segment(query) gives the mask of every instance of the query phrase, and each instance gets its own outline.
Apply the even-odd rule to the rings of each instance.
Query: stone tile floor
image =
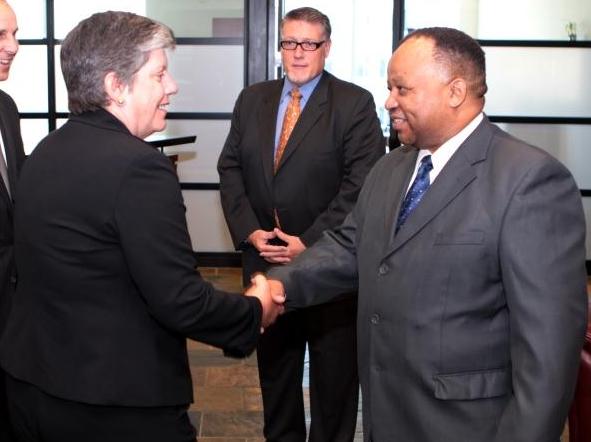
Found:
[[[257,371],[256,355],[240,360],[224,357],[220,349],[189,340],[187,342],[192,375],[195,401],[190,408],[189,415],[197,431],[199,442],[264,442],[263,433],[263,410]],[[242,292],[241,273],[240,269],[230,268],[200,268],[201,275],[220,289],[235,292]],[[304,392],[307,420],[309,424],[308,380],[304,379]],[[355,442],[362,442],[361,418],[359,413],[358,426]]]
[[[190,408],[189,415],[197,431],[199,442],[265,442],[262,434],[263,424],[263,411],[258,378],[256,359],[254,355],[246,359],[238,360],[224,357],[220,349],[189,340],[188,345],[193,383],[195,401]],[[242,292],[240,268],[200,268],[202,276],[221,289],[236,292]],[[361,400],[360,402],[355,442],[362,442],[361,413]],[[568,442],[568,432],[566,428],[560,441]],[[304,394],[307,399],[307,379],[304,379]],[[306,403],[306,415],[309,423],[309,403]],[[591,283],[589,287],[591,293]]]

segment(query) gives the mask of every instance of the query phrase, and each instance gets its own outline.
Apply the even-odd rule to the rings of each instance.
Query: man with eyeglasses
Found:
[[[293,10],[286,14],[281,24],[281,54],[285,78],[256,84],[243,90],[237,100],[230,130],[218,164],[222,205],[234,244],[242,252],[244,280],[248,281],[252,273],[287,263],[320,238],[322,232],[340,224],[353,207],[368,170],[385,153],[385,143],[371,94],[360,87],[338,79],[323,69],[331,47],[329,19],[318,10],[307,7]],[[283,315],[261,338],[257,352],[265,420],[264,434],[267,441],[306,441],[302,384],[305,348],[309,348],[310,399],[312,412],[309,439],[313,442],[352,441],[355,433],[358,397],[358,382],[356,362],[356,297],[352,293],[341,301]]]

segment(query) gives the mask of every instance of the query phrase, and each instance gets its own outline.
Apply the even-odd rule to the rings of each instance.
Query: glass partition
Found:
[[[171,99],[170,112],[232,112],[234,103],[244,84],[244,46],[222,45],[181,45],[169,54],[169,70],[179,85],[179,93]]]
[[[446,1],[434,0],[405,0],[405,18],[404,23],[405,33],[417,28],[432,26],[446,26],[459,29],[478,39],[497,40],[591,40],[591,2],[576,0],[450,0]]]
[[[483,48],[486,54],[488,92],[486,96],[485,112],[492,115],[567,117],[591,117],[591,88],[581,86],[586,84],[591,77],[591,51],[587,48],[508,47],[494,47],[488,46]]]
[[[177,37],[217,38],[222,37],[243,37],[244,31],[244,0],[170,0],[166,1],[158,0],[146,1],[146,15],[162,22],[172,28]]]
[[[219,183],[219,177],[217,171],[217,161],[230,127],[230,120],[168,120],[166,130],[148,138],[149,141],[165,138],[173,138],[194,135],[198,136],[195,143],[163,148],[166,154],[178,154],[177,171],[180,183]]]
[[[168,52],[169,70],[178,84],[179,92],[171,98],[169,112],[222,112],[231,113],[236,99],[244,84],[244,46],[224,45],[178,45],[175,50]],[[60,46],[56,46],[55,54],[56,102],[56,112],[68,112],[67,103],[67,93],[60,66],[59,57]]]
[[[500,127],[515,136],[547,151],[563,163],[571,171],[580,189],[591,189],[591,174],[589,174],[589,165],[591,165],[591,150],[589,144],[591,137],[591,126],[587,125],[567,124],[531,124],[497,123]]]
[[[20,112],[48,112],[48,106],[47,100],[48,94],[47,63],[47,47],[44,45],[21,45],[12,65],[9,77],[6,81],[2,82],[1,89],[12,97],[17,104]]]
[[[235,251],[232,242],[223,214],[218,190],[203,190],[199,191],[183,190],[182,194],[186,207],[187,225],[194,250],[198,251],[219,252],[224,252]],[[192,223],[191,220],[197,220]]]
[[[146,15],[146,2],[141,0],[116,0],[86,1],[54,0],[55,39],[64,39],[68,32],[82,20],[97,12],[102,12],[110,10],[131,12],[142,15]]]
[[[41,140],[48,134],[48,119],[21,119],[20,123],[24,149],[26,156],[30,154]]]
[[[47,37],[46,24],[46,0],[12,0],[9,3],[13,9],[17,18],[18,29],[17,38],[20,39],[43,39]]]
[[[61,39],[81,20],[96,12],[111,10],[129,11],[155,19],[171,27],[177,37],[243,37],[244,5],[244,0],[202,0],[198,1],[190,0],[102,0],[97,2],[62,0],[55,0],[55,32],[56,38]]]

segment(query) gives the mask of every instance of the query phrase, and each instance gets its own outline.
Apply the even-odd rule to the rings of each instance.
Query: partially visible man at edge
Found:
[[[13,250],[14,239],[13,234],[13,193],[21,166],[25,158],[21,137],[18,110],[12,98],[7,94],[0,90],[0,143],[1,147],[0,170],[2,177],[0,181],[0,338],[3,333],[17,281]],[[0,0],[0,81],[7,81],[12,62],[18,51],[19,46],[16,35],[18,29],[15,13],[6,1]],[[5,387],[5,372],[0,368],[0,441],[11,442],[15,440],[9,423]]]
[[[389,96],[385,104],[403,146],[386,156],[370,172],[353,211],[339,228],[329,232],[288,266],[271,269],[269,276],[282,282],[269,281],[278,293],[285,288],[287,308],[303,308],[335,299],[339,293],[359,287],[358,359],[363,398],[364,441],[378,442],[557,442],[561,435],[574,390],[587,318],[585,251],[585,222],[580,193],[570,172],[552,156],[517,139],[493,125],[483,113],[486,90],[485,55],[476,41],[456,29],[426,28],[406,36],[392,56],[388,68]]]

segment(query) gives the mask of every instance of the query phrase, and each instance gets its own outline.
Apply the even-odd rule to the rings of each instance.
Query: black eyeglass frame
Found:
[[[318,50],[327,40],[317,41],[319,42],[313,41],[305,41],[299,42],[292,40],[282,40],[279,42],[281,49],[286,50],[295,51],[299,45],[304,51],[312,52]],[[285,45],[295,45],[291,48],[285,47]],[[308,48],[305,46],[308,45]]]

